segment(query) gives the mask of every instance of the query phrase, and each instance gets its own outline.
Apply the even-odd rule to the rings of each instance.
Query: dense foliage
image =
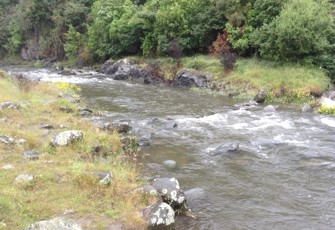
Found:
[[[320,66],[334,72],[335,67],[334,58],[334,1],[326,0],[14,0],[1,0],[0,5],[0,50],[1,54],[22,52],[22,48],[35,45],[40,53],[33,58],[55,58],[59,60],[66,58],[84,61],[93,60],[104,60],[112,56],[119,56],[131,54],[140,54],[148,56],[167,55],[170,46],[178,43],[184,54],[205,53],[210,49],[213,54],[221,53],[225,50],[243,56],[258,55],[263,58],[275,60],[284,60],[304,62]],[[218,47],[225,47],[220,50],[214,50]]]

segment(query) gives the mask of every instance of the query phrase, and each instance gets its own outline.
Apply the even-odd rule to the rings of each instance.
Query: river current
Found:
[[[145,135],[150,137],[150,146],[143,148],[142,152],[146,157],[140,160],[144,176],[176,177],[184,190],[189,190],[188,205],[199,218],[178,217],[175,229],[306,229],[335,229],[335,118],[311,113],[303,113],[299,110],[280,104],[275,112],[263,111],[264,105],[255,106],[249,110],[240,109],[235,106],[239,102],[224,96],[214,96],[198,91],[142,84],[128,81],[116,81],[95,73],[84,73],[73,76],[62,76],[51,70],[23,70],[15,67],[12,72],[22,72],[29,77],[46,81],[64,81],[77,84],[81,89],[82,99],[94,109],[106,111],[107,116],[93,118],[96,120],[129,122],[133,128],[132,134],[138,136]],[[241,146],[237,152],[216,156],[213,152],[220,144],[235,142]],[[165,164],[167,160],[175,161],[177,165]]]

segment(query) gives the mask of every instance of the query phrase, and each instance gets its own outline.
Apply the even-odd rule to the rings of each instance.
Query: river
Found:
[[[223,96],[214,96],[198,91],[150,85],[145,85],[134,82],[116,81],[94,73],[63,77],[50,69],[30,70],[24,69],[24,73],[32,78],[37,78],[47,81],[65,81],[76,84],[82,88],[81,96],[88,105],[96,109],[107,111],[107,117],[96,117],[95,120],[120,121],[128,121],[132,126],[134,135],[149,135],[151,146],[143,148],[142,153],[147,156],[140,161],[144,176],[176,177],[184,190],[192,189],[188,205],[199,218],[178,217],[174,229],[320,229],[335,229],[335,118],[311,113],[303,113],[296,109],[279,105],[276,112],[265,112],[262,105],[246,110],[239,109],[233,105],[239,102]],[[237,152],[221,155],[214,155],[213,151],[218,145],[237,141],[240,147]],[[176,166],[164,164],[166,160],[176,161]],[[15,68],[12,72],[19,72],[23,69]]]

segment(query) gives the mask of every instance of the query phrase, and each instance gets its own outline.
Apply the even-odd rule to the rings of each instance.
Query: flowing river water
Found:
[[[144,176],[176,177],[184,190],[189,190],[188,205],[199,218],[177,217],[176,229],[335,229],[335,118],[311,113],[303,113],[299,110],[280,105],[275,112],[265,112],[262,105],[246,110],[239,109],[234,106],[238,102],[227,97],[210,95],[197,91],[141,84],[134,82],[116,81],[95,73],[64,77],[51,70],[27,70],[23,72],[30,77],[48,81],[66,81],[80,86],[83,100],[90,106],[96,109],[107,111],[107,117],[97,117],[96,120],[115,121],[128,121],[133,128],[132,133],[138,136],[145,135],[150,136],[150,146],[143,148],[142,153],[147,156],[141,160]],[[213,154],[213,150],[219,145],[236,141],[240,147],[237,152],[220,155]],[[164,163],[168,159],[176,162],[176,166]],[[12,72],[21,72],[19,68]]]

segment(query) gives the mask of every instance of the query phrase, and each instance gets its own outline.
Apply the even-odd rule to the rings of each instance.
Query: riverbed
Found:
[[[178,217],[174,229],[335,229],[335,118],[313,113],[302,113],[299,108],[281,105],[274,111],[264,110],[265,105],[257,105],[249,109],[242,109],[235,105],[241,102],[228,97],[218,95],[214,96],[199,90],[193,90],[154,85],[148,85],[127,81],[116,81],[95,72],[85,72],[72,76],[63,76],[51,69],[23,69],[15,67],[7,70],[14,72],[22,72],[31,78],[46,81],[64,81],[77,84],[82,90],[80,94],[85,102],[94,109],[104,111],[106,116],[92,118],[96,121],[115,121],[128,122],[133,127],[132,134],[139,137],[144,136],[150,138],[150,146],[142,148],[142,156],[137,163],[146,177],[176,177],[185,191],[189,189],[188,205],[198,218]],[[239,147],[238,151],[215,155],[215,149],[225,143],[237,143]]]

